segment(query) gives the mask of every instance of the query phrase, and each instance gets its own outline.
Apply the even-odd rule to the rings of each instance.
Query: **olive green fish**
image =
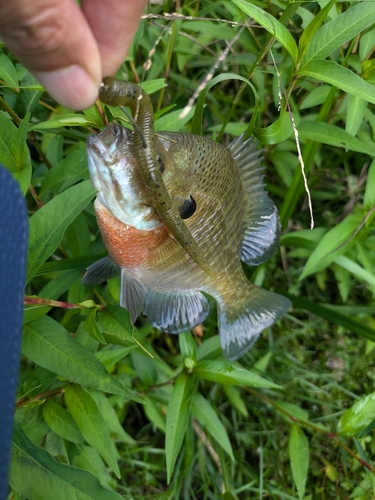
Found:
[[[129,105],[137,121],[134,134],[119,125],[111,124],[100,134],[90,136],[87,142],[90,175],[93,185],[98,191],[95,207],[98,222],[109,256],[89,266],[83,280],[84,285],[106,280],[121,272],[121,305],[129,310],[133,324],[142,310],[155,327],[170,333],[183,332],[201,323],[209,313],[209,304],[202,291],[215,298],[218,306],[219,330],[223,352],[231,360],[237,359],[249,350],[263,330],[281,317],[290,306],[289,299],[258,287],[248,281],[242,269],[241,260],[252,266],[261,264],[272,256],[279,246],[279,221],[276,208],[264,189],[260,153],[253,139],[244,140],[242,136],[233,141],[227,148],[207,138],[186,133],[162,132],[155,137],[152,118],[144,121],[143,110],[127,101],[128,90],[122,92],[121,103],[117,101],[118,91],[111,93],[112,80],[108,85],[103,100],[108,103]],[[167,212],[163,208],[163,195],[155,203],[155,193],[159,193],[160,185],[168,193]],[[146,148],[151,158],[148,166],[139,162],[145,162],[143,153]],[[134,84],[124,84],[132,86],[134,95],[143,95]],[[150,169],[153,173],[147,178]]]

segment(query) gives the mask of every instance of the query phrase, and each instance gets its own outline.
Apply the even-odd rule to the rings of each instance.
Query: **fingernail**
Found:
[[[100,82],[95,82],[84,69],[76,65],[48,72],[34,72],[35,77],[39,80],[53,98],[60,104],[67,108],[74,110],[82,110],[92,105],[98,97],[98,93]]]

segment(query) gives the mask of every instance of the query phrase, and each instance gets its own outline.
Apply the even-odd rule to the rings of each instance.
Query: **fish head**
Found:
[[[149,194],[137,166],[132,133],[120,125],[112,123],[99,134],[90,136],[87,141],[88,165],[92,184],[98,190],[96,203],[100,203],[120,221],[141,230],[150,230],[163,224],[152,204]]]

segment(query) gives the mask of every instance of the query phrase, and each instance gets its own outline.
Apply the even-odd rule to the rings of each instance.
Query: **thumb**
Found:
[[[0,0],[0,33],[4,43],[28,69],[32,72],[59,103],[71,109],[82,109],[92,105],[97,97],[101,78],[101,62],[98,47],[87,22],[75,0],[15,0],[4,2]]]

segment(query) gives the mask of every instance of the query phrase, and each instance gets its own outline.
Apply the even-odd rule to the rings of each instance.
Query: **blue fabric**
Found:
[[[8,480],[10,449],[15,400],[19,365],[23,302],[26,262],[27,240],[27,213],[24,199],[17,183],[6,169],[0,165],[0,500],[4,500],[7,496],[8,488],[7,484]]]

